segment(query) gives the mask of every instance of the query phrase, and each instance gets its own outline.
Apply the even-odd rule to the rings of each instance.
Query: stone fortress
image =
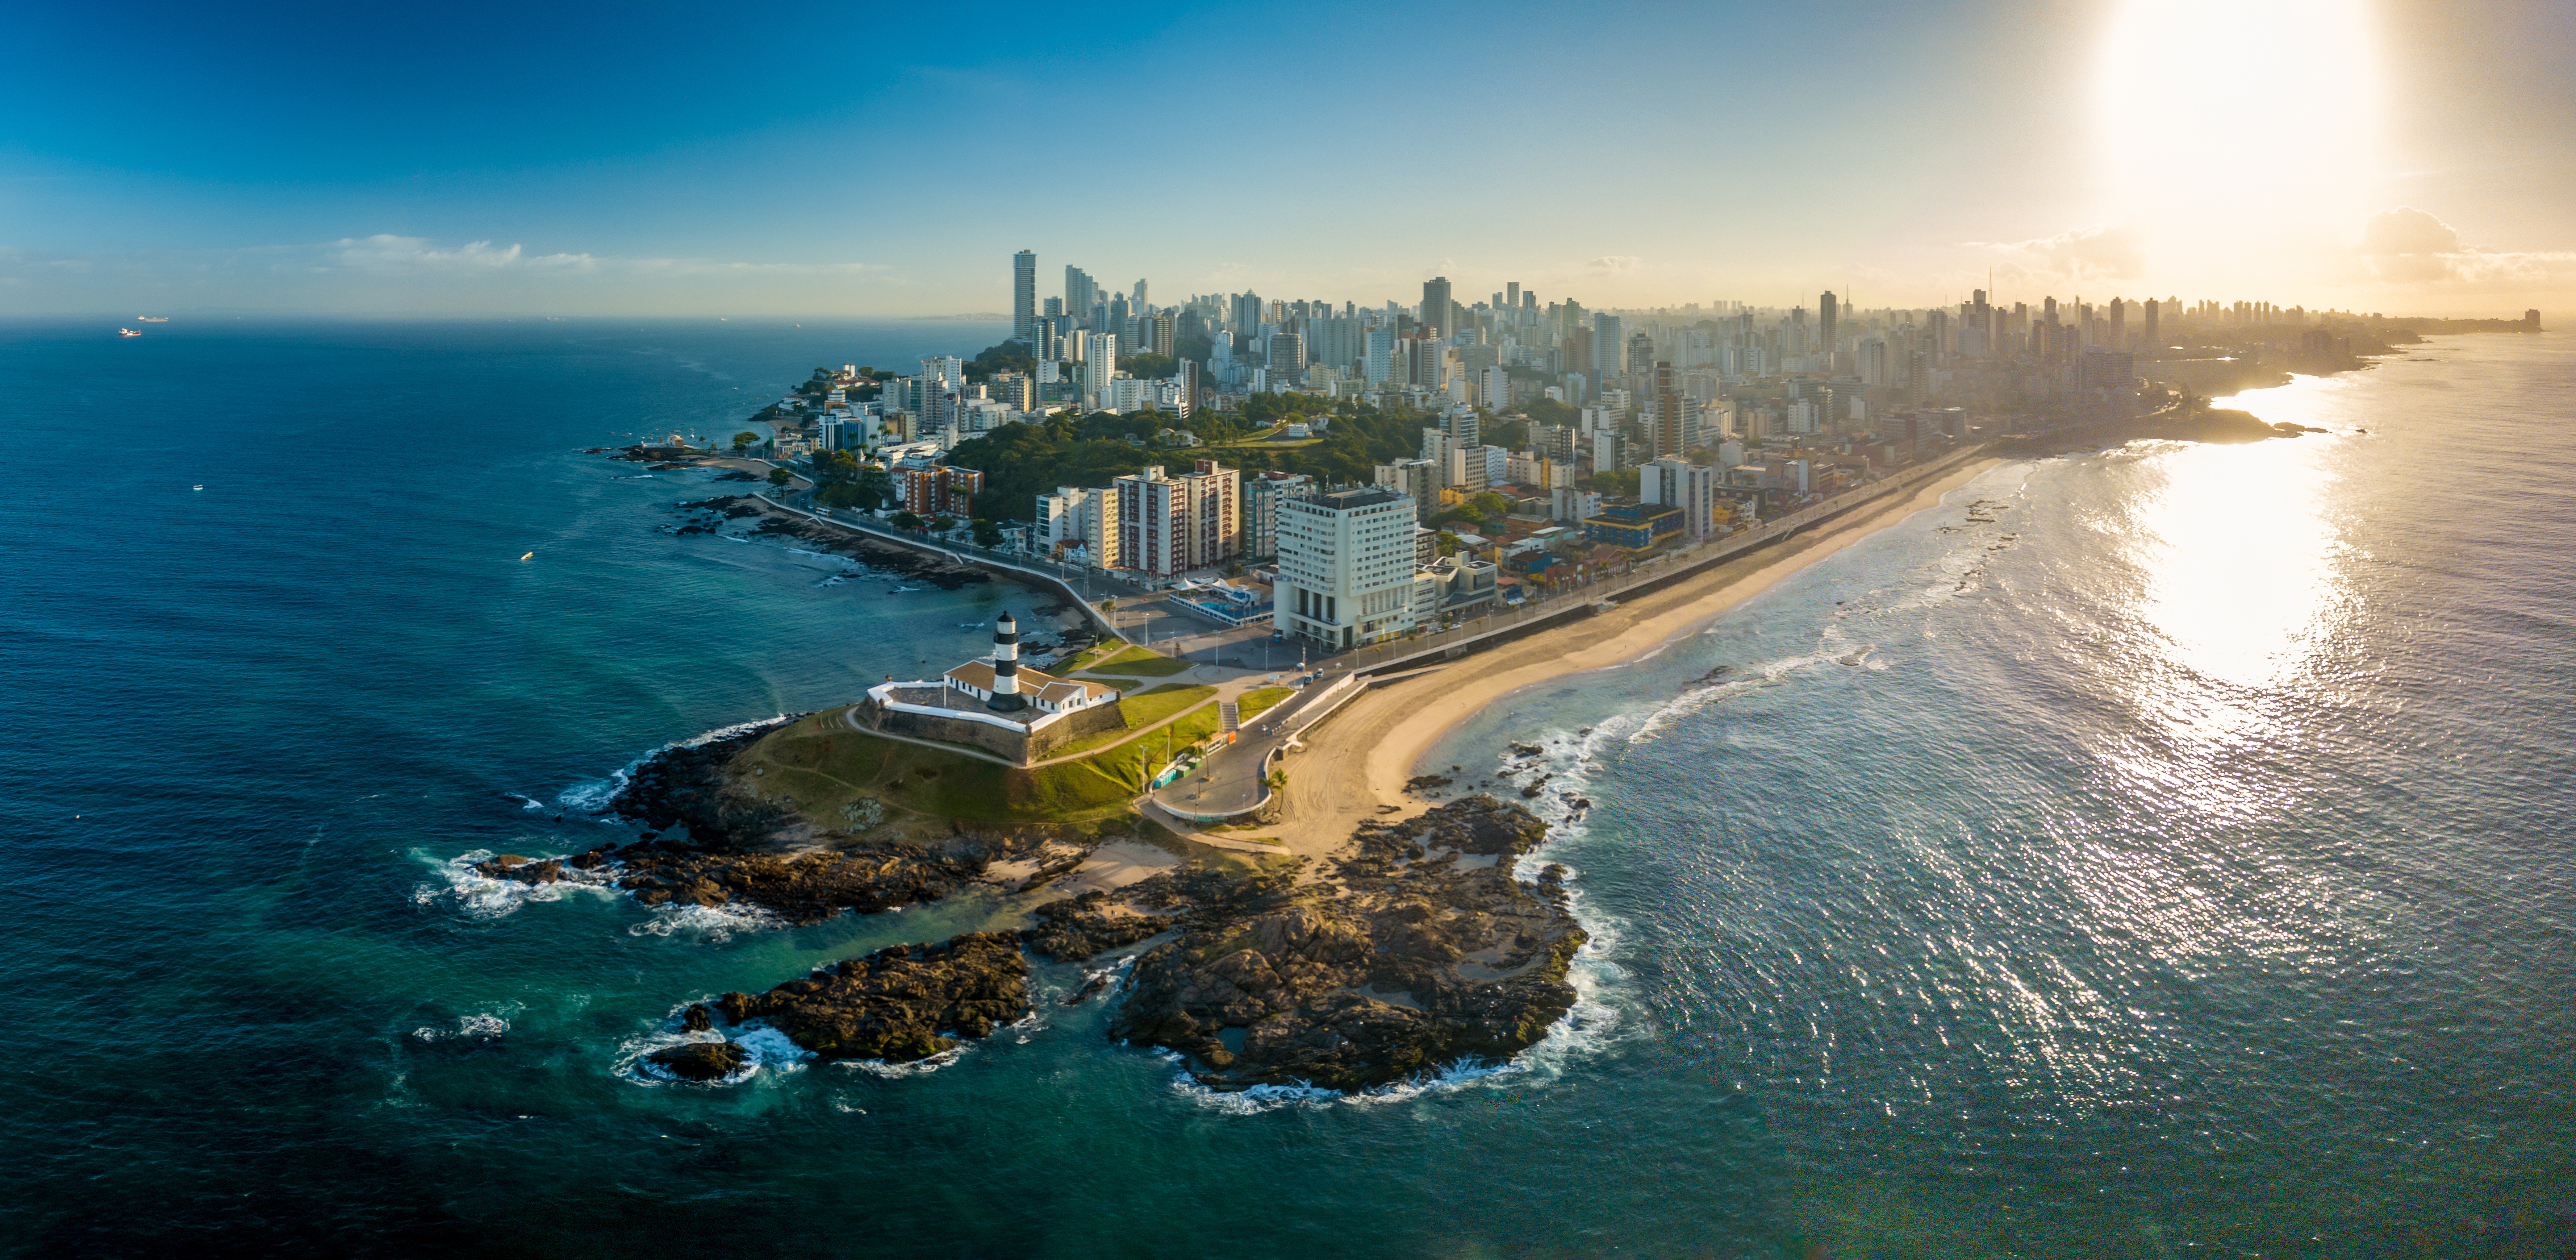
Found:
[[[997,618],[993,654],[953,667],[937,680],[897,681],[892,678],[868,690],[868,698],[855,710],[865,725],[884,732],[977,747],[1026,765],[1044,757],[1048,750],[1090,735],[1123,728],[1126,720],[1116,702],[1123,693],[1104,684],[1057,677],[1019,665],[1017,621],[1006,610]]]

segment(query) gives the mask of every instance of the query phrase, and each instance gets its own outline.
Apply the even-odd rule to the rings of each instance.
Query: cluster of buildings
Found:
[[[2258,303],[2086,301],[1997,304],[1981,289],[1951,307],[1860,310],[1828,290],[1811,307],[1759,308],[1732,300],[1642,311],[1594,310],[1512,284],[1469,301],[1443,276],[1423,282],[1418,301],[1372,304],[1211,292],[1157,305],[1144,279],[1121,292],[1067,265],[1060,295],[1040,296],[1037,256],[1025,249],[1012,257],[1013,335],[1031,365],[969,382],[960,359],[924,359],[911,377],[844,369],[823,398],[794,400],[817,414],[820,448],[863,448],[888,461],[902,506],[920,515],[958,511],[982,486],[981,473],[944,464],[944,453],[971,436],[1071,407],[1087,412],[1239,410],[1253,394],[1296,392],[1424,417],[1415,456],[1375,466],[1370,484],[1329,486],[1290,472],[1245,473],[1208,458],[1036,496],[1027,548],[1161,588],[1232,625],[1267,619],[1283,634],[1341,647],[1377,642],[1538,589],[1616,569],[1645,551],[1722,536],[1968,438],[1971,417],[2112,403],[2135,391],[2137,363],[2184,337],[2259,326],[2318,327],[2326,318]],[[1161,447],[1197,445],[1187,430],[1165,430]],[[1511,446],[1487,438],[1498,426],[1516,433]],[[1126,370],[1150,360],[1150,379]]]

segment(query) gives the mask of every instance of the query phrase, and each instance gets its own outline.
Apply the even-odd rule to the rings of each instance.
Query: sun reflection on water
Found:
[[[2199,446],[2158,455],[2148,463],[2164,484],[2138,501],[2130,521],[2128,556],[2147,579],[2135,614],[2162,640],[2172,662],[2192,675],[2236,689],[2259,690],[2281,685],[2299,674],[2321,646],[2342,598],[2338,578],[2342,542],[2325,509],[2334,479],[2315,455],[2325,442],[2314,437],[2245,446]]]

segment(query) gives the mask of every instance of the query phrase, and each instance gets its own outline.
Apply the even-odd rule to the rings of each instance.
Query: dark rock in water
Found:
[[[712,1031],[712,1022],[708,1008],[704,1003],[697,1003],[686,1008],[683,1017],[683,1026],[687,1031],[696,1032]]]
[[[728,1041],[690,1042],[656,1051],[646,1056],[648,1060],[673,1076],[683,1080],[702,1081],[721,1079],[740,1069],[748,1060],[748,1052],[736,1042]]]
[[[1564,973],[1585,936],[1564,906],[1561,888],[1521,884],[1512,874],[1513,861],[1545,838],[1545,824],[1519,807],[1481,796],[1456,801],[1402,822],[1359,824],[1356,855],[1337,864],[1331,879],[1300,885],[1291,878],[1247,881],[1238,896],[1202,908],[1179,938],[1140,957],[1109,1036],[1172,1048],[1195,1058],[1201,1082],[1220,1089],[1300,1082],[1350,1091],[1386,1083],[1468,1057],[1504,1057],[1535,1043],[1575,1000]],[[1229,1049],[1223,1033],[1241,1029],[1240,1049]]]
[[[756,482],[762,480],[762,477],[749,471],[736,469],[728,471],[711,479],[720,482]]]
[[[755,996],[728,992],[716,1005],[730,1019],[761,1018],[805,1049],[828,1057],[915,1061],[955,1047],[952,1035],[978,1039],[1028,1013],[1027,968],[1012,933],[968,933],[940,943],[896,946],[841,962]]]
[[[1508,746],[1511,752],[1515,755],[1526,757],[1539,756],[1544,750],[1541,746],[1517,742],[1511,742]]]
[[[1145,939],[1170,929],[1177,921],[1175,917],[1135,913],[1112,901],[1105,892],[1093,891],[1074,898],[1041,904],[1033,912],[1040,925],[1020,932],[1020,940],[1038,956],[1061,962],[1079,961]]]
[[[1417,776],[1408,780],[1405,786],[1407,791],[1419,792],[1432,791],[1449,786],[1454,780],[1447,776],[1434,774]]]
[[[987,862],[979,857],[949,855],[899,844],[874,849],[802,854],[645,853],[629,856],[616,884],[633,891],[641,904],[722,905],[740,900],[755,903],[800,926],[822,922],[846,910],[866,914],[944,898],[982,873]]]
[[[512,880],[533,885],[540,885],[560,881],[563,877],[564,860],[558,859],[536,861],[514,854],[502,854],[475,865],[473,869],[487,877]]]

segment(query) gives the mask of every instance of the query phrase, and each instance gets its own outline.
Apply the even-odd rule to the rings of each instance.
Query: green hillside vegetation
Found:
[[[1194,666],[1188,661],[1163,656],[1141,646],[1132,646],[1086,668],[1092,673],[1139,677],[1162,677],[1184,672]]]
[[[835,710],[807,718],[768,735],[744,752],[736,764],[739,781],[770,800],[792,796],[794,807],[828,828],[848,826],[841,807],[872,797],[893,810],[944,818],[993,822],[1079,822],[1123,815],[1145,783],[1139,748],[1033,769],[1022,769],[852,730]]]
[[[1202,448],[1159,449],[1149,444],[1160,429],[1185,428],[1215,446],[1270,429],[1282,420],[1330,416],[1330,431],[1310,442],[1293,445],[1260,443],[1223,450],[1226,464],[1249,471],[1268,469],[1305,473],[1327,484],[1367,484],[1376,465],[1418,454],[1423,415],[1408,409],[1385,410],[1301,394],[1251,396],[1240,414],[1200,410],[1186,421],[1159,411],[1055,417],[1041,424],[1010,425],[957,445],[948,460],[984,473],[986,489],[976,497],[976,517],[1029,520],[1037,497],[1064,486],[1098,487],[1155,463],[1185,470],[1193,459],[1219,454]]]

